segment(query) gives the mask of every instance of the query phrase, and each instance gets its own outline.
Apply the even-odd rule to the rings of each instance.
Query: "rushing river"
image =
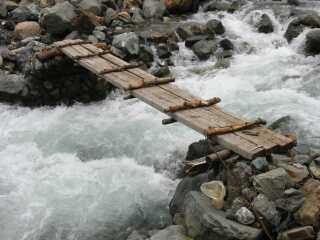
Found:
[[[121,239],[133,228],[161,228],[169,222],[168,204],[178,181],[175,177],[189,144],[200,138],[198,134],[178,124],[164,127],[160,123],[164,115],[136,100],[123,101],[120,95],[116,93],[104,101],[88,105],[77,105],[69,108],[65,107],[31,109],[0,104],[0,217],[0,240],[104,240]],[[172,57],[176,65],[172,70],[177,79],[177,84],[186,88],[196,95],[206,98],[217,96],[222,98],[221,105],[230,111],[250,118],[261,117],[271,122],[283,116],[290,115],[294,121],[293,131],[298,133],[300,142],[308,144],[320,145],[320,108],[319,57],[307,57],[303,56],[304,33],[289,45],[283,37],[289,19],[274,13],[271,8],[254,10],[250,4],[241,11],[234,14],[222,13],[217,14],[200,12],[190,17],[190,21],[205,22],[219,15],[227,31],[226,35],[235,43],[237,50],[228,69],[217,69],[213,67],[217,59],[213,58],[201,63],[195,59],[191,51],[182,44],[179,52]],[[257,33],[252,24],[261,12],[269,13],[275,27],[275,32],[270,34]]]

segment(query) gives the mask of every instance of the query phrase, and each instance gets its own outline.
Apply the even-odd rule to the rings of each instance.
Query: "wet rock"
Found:
[[[186,226],[188,235],[196,239],[224,239],[228,240],[235,239],[256,239],[261,234],[261,230],[243,225],[233,221],[227,219],[223,211],[212,208],[210,201],[210,199],[198,192],[191,191],[193,192],[188,193],[185,200],[184,205],[185,224]]]
[[[133,8],[132,9],[131,7],[130,12],[132,15],[131,19],[133,23],[138,24],[143,23],[145,21],[143,17],[143,13],[141,9],[136,7]]]
[[[291,124],[292,126],[293,121],[292,117],[288,115],[283,117],[282,117],[278,119],[269,125],[268,128],[272,129],[273,130],[280,130],[284,132],[285,132],[289,131],[290,127]]]
[[[182,40],[186,40],[188,38],[198,35],[202,35],[206,33],[206,25],[200,23],[194,22],[187,22],[178,26],[176,30],[177,33]]]
[[[201,60],[207,60],[214,52],[217,48],[216,42],[212,40],[201,40],[197,42],[192,46],[192,49],[196,56]]]
[[[126,32],[128,33],[123,33],[115,36],[112,42],[112,45],[117,48],[123,51],[129,55],[132,56],[138,56],[140,51],[139,40],[138,36],[133,32]]]
[[[275,202],[277,207],[278,208],[288,212],[293,213],[295,212],[301,207],[305,200],[304,195],[301,191],[291,188],[286,190],[281,198],[276,200]]]
[[[224,199],[226,194],[226,190],[224,185],[222,181],[212,181],[204,183],[203,183],[200,188],[201,192],[205,195],[211,199],[212,205],[214,208],[218,209],[222,209],[224,205]]]
[[[261,171],[268,170],[269,163],[267,161],[265,157],[259,157],[257,158],[251,162],[251,163],[256,170]]]
[[[143,14],[145,18],[161,18],[166,12],[166,7],[163,0],[145,0],[143,3]]]
[[[0,101],[15,103],[22,101],[22,94],[26,89],[27,84],[24,78],[21,76],[13,74],[8,75],[4,72],[0,72]]]
[[[225,29],[223,25],[220,20],[214,19],[209,20],[206,24],[206,25],[208,33],[213,34],[223,34],[225,31]]]
[[[173,225],[159,231],[150,238],[150,240],[184,240],[186,239],[185,230],[183,226],[175,225]]]
[[[310,170],[313,176],[314,177],[318,179],[320,179],[320,164],[318,163],[316,162],[318,161],[313,160],[315,161],[312,161],[309,167]]]
[[[144,45],[140,45],[139,58],[139,59],[145,63],[148,63],[149,64],[153,62],[154,58],[152,49],[149,47]]]
[[[243,207],[247,207],[249,204],[249,203],[245,198],[241,197],[238,197],[234,199],[231,205],[226,211],[226,216],[227,218],[232,220],[236,220],[236,214],[239,209]]]
[[[204,11],[224,11],[233,12],[239,8],[239,6],[238,2],[234,1],[218,0],[213,0],[211,1],[210,1],[203,6]]]
[[[102,42],[100,41],[105,41],[106,39],[106,34],[102,31],[94,30],[92,33],[95,38],[99,41]]]
[[[300,224],[305,225],[315,225],[317,224],[319,220],[320,204],[320,181],[312,179],[309,179],[302,187],[300,190],[304,193],[305,199],[305,200],[302,206],[295,214],[295,218]]]
[[[40,25],[36,22],[30,21],[25,21],[27,22],[22,22],[18,23],[15,27],[14,34],[16,38],[20,39],[24,39],[28,37],[33,37],[39,35],[40,35],[41,31]]]
[[[173,217],[176,213],[182,212],[183,206],[183,202],[185,201],[185,197],[188,192],[195,191],[200,191],[200,188],[201,184],[208,181],[208,174],[206,173],[202,173],[204,174],[200,174],[193,177],[186,177],[181,180],[176,189],[176,191],[169,205],[170,213]]]
[[[280,224],[281,217],[279,213],[276,208],[276,205],[271,201],[265,195],[261,194],[259,194],[254,200],[252,203],[253,208],[267,221],[269,225],[275,227]]]
[[[225,50],[233,50],[234,48],[234,46],[232,42],[228,39],[222,39],[219,43],[220,47]]]
[[[34,8],[29,7],[19,6],[19,7],[10,12],[9,17],[12,20],[16,22],[31,21],[38,21],[39,16],[40,12],[39,8],[36,6],[32,7]]]
[[[307,33],[306,38],[305,48],[305,52],[310,55],[316,55],[320,53],[320,29],[314,29],[316,30],[311,30],[311,31]]]
[[[199,3],[199,1],[187,0],[165,0],[165,3],[166,7],[170,13],[174,13],[175,14],[179,13],[183,13],[191,11],[197,11]]]
[[[157,65],[153,66],[150,70],[150,73],[156,76],[157,77],[165,77],[170,75],[170,73],[171,73],[169,68],[168,65],[155,64]]]
[[[296,239],[303,240],[311,240],[315,238],[315,234],[314,230],[312,226],[302,226],[304,227],[300,227],[288,230],[282,233],[278,236],[277,240],[298,240]]]
[[[298,20],[300,24],[301,24],[308,27],[315,28],[319,28],[320,26],[320,16],[316,13],[312,13],[314,14],[306,14],[302,16],[300,16]]]
[[[168,44],[159,44],[156,48],[157,54],[159,58],[168,58],[172,55],[167,45]]]
[[[263,14],[262,13],[261,18],[257,24],[257,28],[258,32],[263,33],[269,33],[273,32],[274,28],[272,22],[270,18],[267,14]]]
[[[247,208],[246,207],[242,207],[235,213],[235,217],[238,222],[245,225],[250,225],[254,223],[255,221],[255,217],[253,213]]]
[[[280,197],[285,190],[294,186],[294,183],[289,176],[286,171],[282,168],[279,168],[260,174],[253,177],[253,184],[257,191],[266,195],[269,199],[274,200]]]
[[[301,34],[299,33],[302,33],[304,28],[302,24],[301,26],[299,19],[294,19],[294,20],[290,22],[284,35],[286,39],[290,42],[295,38]]]
[[[128,237],[127,240],[145,240],[146,238],[146,237],[142,235],[138,232],[137,231],[133,231]]]
[[[198,35],[190,37],[185,40],[185,46],[189,48],[190,48],[197,42],[201,40],[205,40],[209,39],[209,36],[205,35]]]
[[[100,0],[82,0],[79,4],[78,6],[83,10],[87,12],[88,12],[92,13],[96,15],[101,15],[102,5]]]
[[[203,157],[212,153],[216,151],[215,150],[213,143],[212,145],[208,140],[201,140],[197,142],[195,142],[189,145],[188,150],[186,156],[186,160],[192,160]]]
[[[52,34],[55,35],[64,35],[72,31],[73,27],[73,22],[76,17],[75,8],[68,2],[62,2],[64,3],[59,3],[54,6],[50,8],[47,8],[42,11],[42,16],[40,20],[40,23],[42,27],[46,29],[47,32]]]

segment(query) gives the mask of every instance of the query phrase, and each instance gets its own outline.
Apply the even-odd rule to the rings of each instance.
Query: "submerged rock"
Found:
[[[260,234],[262,230],[251,227],[246,226],[233,221],[227,219],[223,211],[212,208],[210,201],[210,199],[198,192],[193,191],[187,194],[184,205],[185,225],[187,229],[187,233],[193,238],[198,239],[217,239],[234,240],[238,239],[245,240],[250,240],[257,239]]]
[[[295,185],[294,184],[294,183],[290,178],[286,171],[282,168],[278,168],[265,173],[264,173],[254,176],[253,180],[253,184],[256,189],[261,193],[265,194],[266,196],[272,200],[274,200],[281,197],[284,191],[289,188]]]

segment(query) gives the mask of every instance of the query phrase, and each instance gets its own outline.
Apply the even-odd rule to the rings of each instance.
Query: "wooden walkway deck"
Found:
[[[131,95],[141,100],[162,112],[165,112],[169,117],[186,125],[220,144],[247,159],[252,159],[258,156],[268,154],[275,150],[284,149],[289,149],[295,145],[295,140],[274,132],[260,125],[253,126],[249,130],[240,130],[218,135],[208,135],[208,129],[220,129],[225,127],[246,125],[249,121],[226,112],[216,105],[205,106],[173,112],[167,112],[170,107],[184,104],[186,102],[191,102],[197,98],[185,90],[178,88],[175,84],[169,83],[153,84],[158,78],[138,68],[133,66],[112,54],[104,51],[92,44],[81,42],[78,40],[68,40],[55,43],[55,46],[59,48],[61,52],[85,68],[119,88],[129,91]],[[147,86],[149,82],[151,86]],[[141,87],[143,83],[145,86]]]

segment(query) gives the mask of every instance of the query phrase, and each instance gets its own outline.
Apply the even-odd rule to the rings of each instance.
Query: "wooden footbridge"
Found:
[[[216,105],[221,100],[217,97],[207,100],[199,99],[183,89],[179,88],[173,84],[175,78],[158,78],[142,70],[135,64],[130,64],[114,55],[108,50],[104,50],[93,44],[78,40],[67,40],[55,43],[53,48],[39,54],[39,58],[47,57],[58,52],[63,54],[70,58],[80,65],[117,87],[126,91],[132,96],[141,100],[169,116],[168,119],[163,120],[163,124],[169,124],[177,121],[197,131],[230,151],[238,154],[247,159],[253,159],[258,156],[269,154],[274,151],[291,149],[296,143],[294,138],[290,137],[274,132],[263,126],[264,121],[260,119],[253,121],[249,121],[226,112]]]

